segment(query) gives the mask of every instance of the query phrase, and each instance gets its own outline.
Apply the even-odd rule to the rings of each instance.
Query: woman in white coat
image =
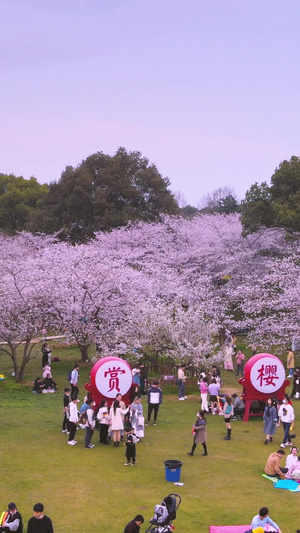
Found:
[[[130,408],[124,409],[123,410],[120,406],[120,402],[117,400],[115,400],[112,405],[110,411],[110,420],[111,430],[113,434],[113,437],[114,447],[118,447],[120,443],[121,430],[125,429],[124,428],[122,415],[126,414]]]

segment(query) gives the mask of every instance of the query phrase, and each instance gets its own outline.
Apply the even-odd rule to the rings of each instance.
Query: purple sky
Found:
[[[187,202],[196,205],[203,195],[219,187],[231,186],[241,199],[253,182],[268,181],[281,160],[300,155],[299,137],[300,133],[299,0],[25,0],[0,0],[0,61],[1,93],[0,172],[37,178],[40,183],[58,180],[65,166],[78,164],[90,154],[100,151],[113,155],[119,146],[139,151],[157,166],[162,175],[170,178],[172,191],[181,191]]]

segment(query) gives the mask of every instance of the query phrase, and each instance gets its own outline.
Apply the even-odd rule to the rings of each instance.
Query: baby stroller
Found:
[[[177,494],[171,493],[162,500],[161,504],[155,505],[154,511],[154,515],[151,519],[149,528],[147,529],[145,533],[167,533],[172,532],[173,528],[172,521],[176,519],[176,512],[181,502],[181,497]]]

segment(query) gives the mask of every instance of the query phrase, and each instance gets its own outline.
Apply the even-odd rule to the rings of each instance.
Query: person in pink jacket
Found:
[[[209,412],[208,406],[208,402],[207,398],[208,394],[208,378],[206,377],[204,377],[202,381],[200,383],[200,387],[201,405],[201,409],[204,411]]]

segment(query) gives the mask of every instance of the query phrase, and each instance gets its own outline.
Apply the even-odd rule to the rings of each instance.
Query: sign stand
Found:
[[[285,389],[289,386],[290,382],[288,379],[285,379],[285,369],[280,359],[271,354],[265,353],[255,355],[248,360],[244,369],[244,377],[239,379],[239,383],[243,386],[243,392],[245,404],[245,410],[243,420],[245,422],[249,421],[249,416],[256,416],[258,415],[250,412],[252,402],[256,400],[266,403],[268,399],[275,397],[279,400],[283,400],[285,393]]]

